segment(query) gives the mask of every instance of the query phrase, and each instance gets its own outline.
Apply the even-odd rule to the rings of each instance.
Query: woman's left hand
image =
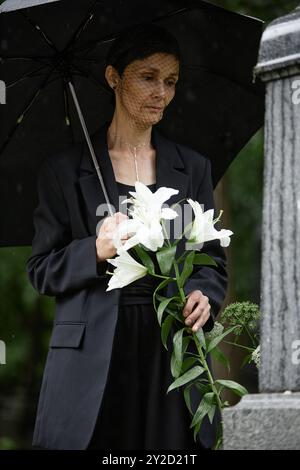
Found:
[[[210,310],[211,308],[208,297],[202,294],[201,290],[194,290],[189,294],[185,305],[183,309],[183,315],[185,318],[185,325],[192,327],[192,331],[195,332],[200,328],[206,323],[210,316]],[[195,304],[198,304],[196,308],[193,310]]]

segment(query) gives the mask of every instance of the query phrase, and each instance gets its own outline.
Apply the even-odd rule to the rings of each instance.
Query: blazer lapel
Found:
[[[170,206],[180,200],[187,197],[189,179],[187,174],[182,171],[185,167],[175,144],[170,140],[166,138],[153,126],[151,138],[153,146],[156,150],[156,188],[163,186],[178,189],[179,193],[170,198],[166,203]],[[91,234],[96,234],[96,228],[97,222],[109,214],[106,205],[106,200],[87,145],[86,141],[84,141],[80,170],[79,183],[84,201],[87,209],[88,219],[88,227]],[[107,131],[110,124],[109,120],[92,135],[91,140],[99,166],[100,170],[111,205],[113,213],[119,211],[119,194],[112,164],[110,158],[107,145]],[[175,240],[171,229],[170,230],[170,240]]]

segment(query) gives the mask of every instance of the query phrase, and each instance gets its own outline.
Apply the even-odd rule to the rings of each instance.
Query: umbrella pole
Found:
[[[85,122],[77,97],[75,90],[71,81],[69,79],[68,84],[74,101],[79,117],[80,121],[88,146],[94,165],[101,185],[106,201],[110,215],[113,216],[113,214],[108,196],[102,176],[99,167],[98,163],[89,135]]]

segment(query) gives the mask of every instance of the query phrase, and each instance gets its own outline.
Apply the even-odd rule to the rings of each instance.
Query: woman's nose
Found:
[[[166,85],[162,82],[158,82],[155,88],[155,92],[154,92],[156,96],[164,97],[165,96],[167,91],[166,89]]]

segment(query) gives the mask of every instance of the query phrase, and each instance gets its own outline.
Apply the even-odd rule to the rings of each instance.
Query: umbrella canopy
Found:
[[[54,2],[60,0],[6,0],[0,7],[0,12],[14,11],[19,9],[23,9],[28,7],[37,6],[46,3]]]
[[[256,64],[263,23],[257,19],[234,13],[203,1],[172,0],[162,3],[156,0],[140,2],[132,0],[125,2],[121,0],[78,0],[74,2],[63,0],[15,10],[11,9],[14,2],[4,2],[0,8],[0,76],[6,86],[6,104],[1,105],[0,148],[0,207],[1,213],[0,246],[31,245],[33,234],[32,214],[37,203],[36,184],[37,175],[44,158],[64,150],[74,143],[85,139],[68,84],[71,79],[90,134],[94,133],[101,124],[112,116],[113,108],[104,75],[106,54],[112,42],[124,27],[146,21],[152,21],[168,29],[178,40],[182,56],[181,73],[174,98],[157,127],[170,139],[193,148],[211,159],[214,188],[235,157],[252,136],[263,125],[264,111],[264,88],[261,82],[253,83],[253,68]],[[24,4],[35,4],[39,2],[29,1]]]

